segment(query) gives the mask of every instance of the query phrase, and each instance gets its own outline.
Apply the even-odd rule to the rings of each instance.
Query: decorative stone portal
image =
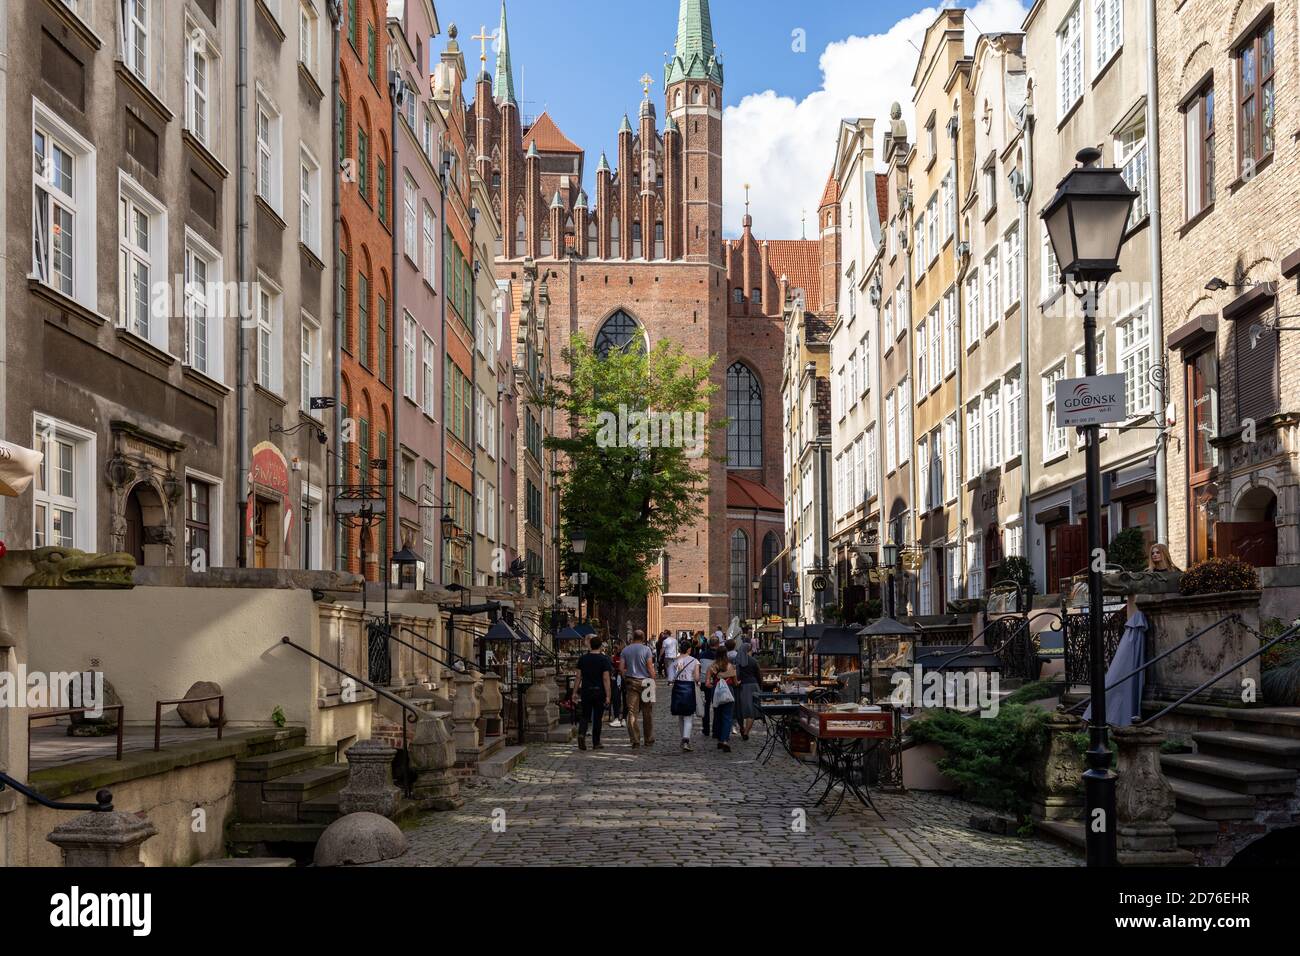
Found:
[[[149,433],[128,422],[111,422],[112,452],[106,466],[105,475],[111,494],[110,533],[113,551],[131,554],[140,565],[166,566],[177,563],[177,526],[182,515],[177,506],[183,499],[185,487],[183,479],[178,472],[178,457],[187,445]]]

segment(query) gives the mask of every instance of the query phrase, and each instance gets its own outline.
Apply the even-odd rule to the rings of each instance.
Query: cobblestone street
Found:
[[[690,754],[680,751],[676,720],[668,714],[667,695],[661,684],[656,713],[656,746],[632,750],[625,727],[604,728],[601,751],[579,751],[575,745],[534,745],[508,779],[463,785],[464,809],[426,815],[408,832],[409,852],[388,866],[494,865],[595,865],[599,864],[702,865],[1072,866],[1080,862],[1065,850],[1041,840],[1000,837],[975,831],[966,825],[974,806],[950,797],[923,793],[874,794],[886,821],[850,800],[827,822],[823,809],[810,806],[822,788],[806,795],[815,769],[797,763],[780,749],[765,767],[755,759],[765,737],[760,726],[746,743],[735,733],[732,753],[725,754],[701,734],[698,720]],[[797,810],[806,809],[806,832],[797,832],[793,825]]]

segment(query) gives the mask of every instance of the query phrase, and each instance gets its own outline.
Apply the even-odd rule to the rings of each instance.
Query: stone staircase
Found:
[[[1175,831],[1179,847],[1194,852],[1198,863],[1217,866],[1227,862],[1238,850],[1274,828],[1300,824],[1300,708],[1243,708],[1188,704],[1161,721],[1171,736],[1191,742],[1194,752],[1160,754],[1160,766],[1174,794],[1176,810],[1169,822]],[[1083,824],[1071,821],[1039,822],[1041,832],[1081,850],[1084,845]],[[1156,708],[1148,703],[1143,709],[1152,714]]]

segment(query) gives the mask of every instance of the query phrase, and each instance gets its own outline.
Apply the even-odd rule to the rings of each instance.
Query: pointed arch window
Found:
[[[620,310],[613,313],[603,324],[597,334],[594,344],[594,350],[599,357],[606,358],[613,351],[622,351],[630,348],[644,350],[645,342],[641,328],[634,318]]]
[[[767,607],[770,613],[780,613],[779,566],[775,564],[780,551],[780,540],[775,532],[770,531],[764,536],[762,551],[762,601]]]
[[[618,216],[614,216],[611,220],[610,229],[610,258],[618,258],[620,255],[620,224]]]
[[[757,469],[762,467],[762,390],[757,378],[747,365],[737,361],[727,371],[727,408],[728,424],[727,431],[728,467],[733,468]]]
[[[748,604],[750,584],[749,575],[749,542],[744,530],[737,529],[731,534],[730,545],[730,580],[731,614],[743,620],[749,618]]]

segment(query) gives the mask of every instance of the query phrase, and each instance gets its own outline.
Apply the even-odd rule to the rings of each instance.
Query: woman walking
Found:
[[[750,641],[742,641],[734,663],[739,681],[739,687],[736,695],[735,718],[739,726],[742,740],[748,741],[755,720],[759,715],[757,703],[757,695],[761,687],[761,673],[759,663],[750,655],[751,645]]]
[[[732,728],[735,702],[733,688],[737,683],[737,674],[735,666],[727,658],[725,653],[719,653],[710,667],[706,680],[706,684],[712,696],[714,715],[715,736],[718,740],[718,748],[728,753],[731,749],[729,742]]]
[[[696,695],[700,677],[699,661],[691,654],[691,641],[684,638],[678,649],[678,654],[668,665],[667,676],[671,684],[670,712],[679,719],[682,752],[692,751],[690,740],[697,703]]]

